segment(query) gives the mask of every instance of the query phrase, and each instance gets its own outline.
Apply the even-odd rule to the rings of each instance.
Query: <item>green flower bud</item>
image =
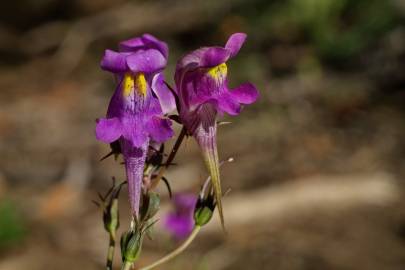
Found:
[[[118,229],[119,225],[119,216],[118,203],[118,199],[112,199],[103,212],[103,216],[104,228],[105,228],[107,232],[112,233],[116,231]]]
[[[113,187],[110,190],[105,197],[100,196],[101,199],[103,204],[103,221],[105,230],[111,234],[115,234],[115,233],[119,227],[119,214],[118,199],[121,188],[123,184],[123,183],[120,184],[116,186],[114,181]]]
[[[132,263],[136,261],[138,258],[141,252],[142,245],[143,239],[143,234],[140,230],[137,230],[133,231],[129,231],[123,234],[120,241],[121,251],[122,261],[124,262],[128,262]]]
[[[195,210],[194,216],[195,224],[199,226],[202,226],[208,223],[211,219],[213,215],[213,210],[207,207],[202,207]]]
[[[194,213],[194,216],[195,224],[199,226],[202,226],[208,223],[211,219],[216,205],[214,197],[212,193],[204,197],[204,195],[203,191],[202,191],[197,201]]]

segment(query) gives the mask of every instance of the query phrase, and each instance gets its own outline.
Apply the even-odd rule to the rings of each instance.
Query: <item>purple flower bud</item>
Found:
[[[118,79],[118,84],[109,104],[106,118],[97,119],[96,132],[96,138],[106,143],[112,143],[118,140],[125,162],[128,184],[130,201],[133,215],[138,216],[140,196],[144,165],[148,148],[150,141],[163,142],[173,136],[170,120],[163,116],[175,108],[175,101],[173,95],[164,83],[162,71],[166,67],[168,52],[167,44],[148,34],[119,43],[121,51],[106,50],[100,67],[115,74]]]
[[[206,166],[210,173],[212,183],[215,191],[215,195],[222,224],[224,227],[221,199],[221,190],[219,168],[219,161],[217,152],[216,137],[216,116],[225,113],[232,115],[238,115],[241,110],[241,104],[250,104],[256,101],[258,97],[258,92],[254,86],[249,83],[245,83],[232,90],[228,86],[228,68],[225,62],[236,55],[240,49],[246,38],[246,34],[242,33],[235,33],[228,40],[225,47],[204,47],[196,50],[186,55],[178,61],[175,74],[176,90],[179,100],[179,115],[188,132],[196,139],[202,151]]]

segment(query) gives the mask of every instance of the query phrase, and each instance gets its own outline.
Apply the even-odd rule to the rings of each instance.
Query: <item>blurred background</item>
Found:
[[[114,87],[113,77],[98,67],[105,48],[116,49],[118,41],[149,32],[168,42],[170,49],[169,68],[164,72],[171,83],[176,59],[186,52],[204,45],[223,45],[231,33],[241,31],[248,33],[248,39],[238,56],[228,63],[231,87],[249,80],[260,89],[260,101],[244,109],[240,116],[223,118],[233,124],[220,126],[218,142],[221,158],[235,157],[235,162],[224,166],[222,172],[224,189],[233,188],[223,203],[228,233],[223,234],[217,220],[212,222],[185,253],[160,269],[236,270],[244,269],[300,270],[313,269],[405,269],[405,139],[405,0],[221,0],[108,1],[104,0],[21,0],[3,2],[0,14],[0,270],[45,269],[103,269],[108,238],[103,229],[100,210],[91,201],[110,186],[112,175],[123,181],[123,166],[111,159],[98,162],[110,149],[94,138],[95,119],[104,115]],[[189,139],[179,151],[176,162],[167,175],[175,191],[197,191],[206,174],[194,141]],[[152,241],[146,239],[139,265],[145,265],[178,245],[163,229],[159,222]],[[127,228],[129,210],[125,191],[121,199],[121,231]],[[162,187],[163,212],[170,209],[167,191]],[[120,261],[118,248],[116,255],[116,268]]]

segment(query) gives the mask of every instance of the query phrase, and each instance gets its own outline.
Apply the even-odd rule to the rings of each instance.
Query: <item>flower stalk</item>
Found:
[[[115,178],[113,178],[113,185],[103,197],[100,193],[99,196],[101,200],[101,203],[94,201],[95,204],[103,209],[103,218],[104,228],[107,232],[109,236],[109,242],[107,254],[106,265],[106,270],[112,270],[113,260],[114,256],[115,246],[116,233],[120,225],[119,218],[118,198],[120,193],[121,187],[126,183],[124,182],[118,185],[117,186],[115,182]]]
[[[157,261],[147,266],[141,268],[138,270],[149,270],[169,261],[177,256],[183,252],[193,241],[201,230],[201,226],[196,225],[191,233],[185,241],[177,248],[168,254]]]
[[[115,242],[116,236],[115,232],[111,232],[110,234],[109,232],[109,246],[108,250],[107,257],[106,269],[108,270],[112,270],[113,268],[113,261],[115,249]]]
[[[127,261],[123,263],[121,269],[122,270],[130,270],[132,267],[133,263],[131,262],[130,262]]]
[[[179,135],[167,159],[164,165],[160,169],[158,174],[153,180],[151,185],[151,189],[157,188],[156,187],[166,171],[171,164],[175,157],[187,133],[186,128],[183,126]]]

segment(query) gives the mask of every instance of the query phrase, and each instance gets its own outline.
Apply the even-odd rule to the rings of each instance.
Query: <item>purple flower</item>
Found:
[[[179,98],[179,115],[189,134],[195,137],[203,153],[206,166],[209,171],[214,188],[222,225],[224,225],[221,201],[221,190],[219,168],[216,141],[216,116],[225,113],[232,115],[238,115],[241,110],[241,104],[250,104],[256,101],[258,97],[258,92],[252,84],[248,83],[243,84],[233,90],[229,89],[227,77],[228,69],[226,63],[228,59],[234,57],[240,49],[246,38],[246,34],[242,33],[235,33],[228,40],[225,47],[204,47],[196,50],[182,57],[177,64],[175,76],[176,88],[177,94]]]
[[[197,201],[197,197],[193,194],[188,194],[184,193],[182,194],[178,194],[173,197],[174,206],[176,210],[166,215],[164,222],[164,225],[167,230],[173,234],[176,239],[181,239],[185,238],[190,234],[193,229],[194,225],[194,217],[193,219],[194,209]]]
[[[97,119],[96,132],[96,139],[108,143],[119,141],[124,158],[128,183],[129,195],[133,215],[138,215],[144,165],[148,147],[150,141],[163,142],[173,136],[173,132],[171,128],[171,121],[163,116],[175,108],[174,97],[164,83],[162,71],[165,67],[167,62],[168,50],[166,43],[160,41],[151,35],[146,34],[120,43],[120,52],[106,50],[100,67],[115,74],[118,80],[118,85],[110,101],[106,118]]]

